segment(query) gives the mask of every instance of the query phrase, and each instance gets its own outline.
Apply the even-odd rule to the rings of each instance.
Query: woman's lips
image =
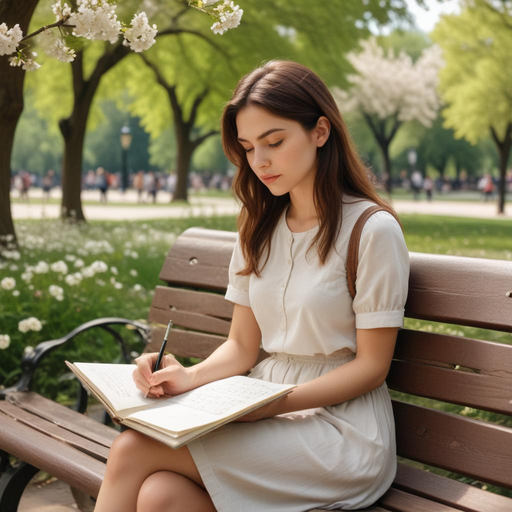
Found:
[[[275,175],[267,177],[262,176],[263,181],[266,183],[270,183],[275,181],[280,175]]]

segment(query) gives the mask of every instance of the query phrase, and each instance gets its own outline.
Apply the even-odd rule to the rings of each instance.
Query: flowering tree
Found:
[[[438,72],[443,64],[439,47],[435,46],[425,49],[418,60],[414,63],[411,57],[401,51],[397,56],[392,49],[386,55],[384,49],[379,46],[375,38],[361,41],[362,51],[348,53],[347,58],[357,73],[348,76],[348,81],[351,86],[348,90],[335,89],[334,93],[342,112],[357,112],[361,114],[368,125],[378,144],[383,158],[383,176],[389,188],[389,181],[391,174],[391,165],[389,155],[389,147],[397,131],[404,122],[417,121],[425,126],[430,126],[436,117],[440,102],[436,90],[438,82]]]
[[[56,21],[25,36],[38,0],[27,0],[22,5],[14,0],[0,0],[0,87],[0,138],[4,143],[0,149],[0,237],[15,235],[10,208],[10,162],[15,128],[23,107],[23,92],[24,71],[39,69],[39,65],[29,44],[34,40],[39,43],[46,53],[64,62],[71,62],[75,97],[76,101],[70,117],[61,121],[60,125],[65,143],[65,152],[63,170],[63,217],[69,217],[73,211],[73,219],[83,219],[80,197],[82,150],[88,114],[95,93],[103,75],[125,56],[131,50],[140,52],[155,44],[156,26],[150,25],[144,12],[134,15],[130,25],[124,25],[117,17],[117,4],[112,0],[71,0],[69,5],[59,0],[52,6]],[[181,4],[181,10],[173,21],[191,7],[210,15],[215,21],[211,28],[214,33],[220,34],[239,25],[243,11],[230,0],[186,1],[175,0],[176,5]],[[112,48],[106,48],[92,73],[87,78],[84,71],[83,46],[77,45],[77,38],[112,42]],[[182,32],[171,27],[160,31],[161,35]],[[117,42],[121,33],[123,37],[123,43]],[[151,7],[152,2],[147,0],[143,3]],[[0,238],[0,246],[4,244],[5,238]]]
[[[500,170],[498,213],[505,213],[506,172],[512,146],[512,98],[510,92],[512,80],[512,70],[510,66],[512,16],[512,4],[508,2],[492,2],[488,0],[465,1],[465,9],[458,15],[444,16],[435,29],[432,35],[434,39],[442,48],[447,63],[440,76],[440,89],[447,106],[443,112],[446,126],[454,129],[456,137],[463,138],[474,144],[479,140],[490,136],[494,143],[499,154]]]

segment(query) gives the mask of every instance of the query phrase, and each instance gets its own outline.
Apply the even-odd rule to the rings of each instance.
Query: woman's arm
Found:
[[[227,341],[220,346],[204,361],[189,368],[189,370],[193,377],[193,388],[197,387],[216,380],[243,374],[253,367],[258,357],[261,339],[261,331],[251,308],[235,303],[230,330]]]
[[[395,346],[398,328],[378,328],[374,329],[357,329],[357,354],[355,359],[315,379],[297,386],[292,392],[277,400],[239,419],[238,421],[253,421],[281,414],[290,412],[339,404],[367,393],[377,388],[384,382],[389,370]]]

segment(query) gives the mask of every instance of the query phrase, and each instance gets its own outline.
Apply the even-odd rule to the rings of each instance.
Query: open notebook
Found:
[[[182,394],[165,398],[145,398],[143,393],[137,389],[132,377],[136,364],[76,363],[65,362],[82,383],[103,405],[111,417],[120,423],[160,441],[173,448],[178,448],[197,438],[290,392],[296,385],[279,384],[242,376],[236,376],[214,381]]]

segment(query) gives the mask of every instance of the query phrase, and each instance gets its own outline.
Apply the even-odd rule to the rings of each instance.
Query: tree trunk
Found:
[[[500,163],[500,177],[499,186],[498,209],[498,214],[505,214],[506,180],[506,172],[511,149],[512,147],[512,124],[509,123],[503,140],[500,140],[493,128],[491,128],[491,132],[493,139],[495,142],[499,153]]]
[[[382,155],[383,163],[382,179],[385,189],[388,194],[391,194],[392,190],[391,172],[392,168],[391,162],[389,154],[389,141],[379,137],[377,140]]]
[[[187,187],[189,170],[193,152],[195,148],[189,140],[178,145],[177,156],[177,178],[176,189],[171,202],[179,200],[188,201],[188,189]]]
[[[11,159],[15,130],[23,109],[23,87],[25,76],[25,71],[18,67],[9,66],[8,56],[1,56],[0,61],[0,195],[0,251],[8,245],[8,238],[11,244],[16,244],[16,236],[11,211],[10,194],[11,172]],[[0,0],[0,21],[5,23],[11,29],[15,24],[19,25],[24,34],[27,33],[29,24],[38,0],[26,0],[22,3],[17,0]]]

